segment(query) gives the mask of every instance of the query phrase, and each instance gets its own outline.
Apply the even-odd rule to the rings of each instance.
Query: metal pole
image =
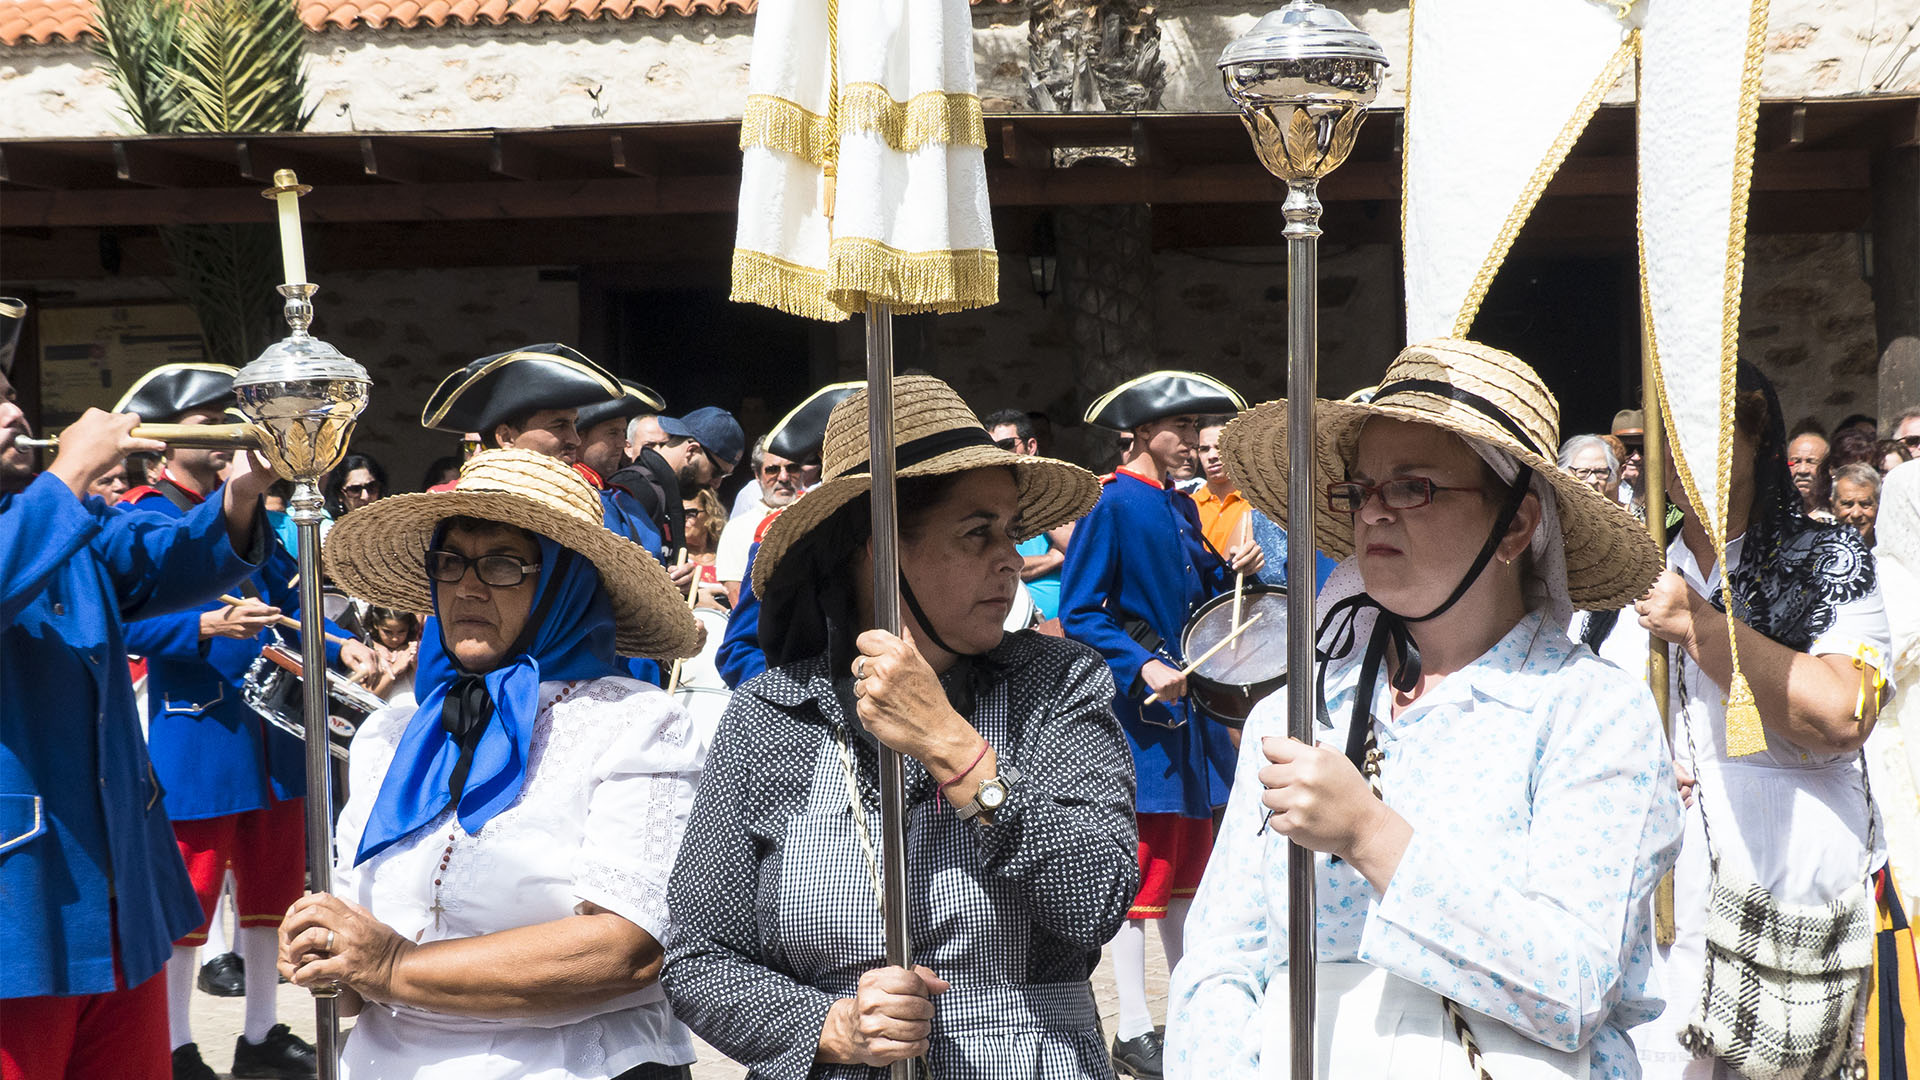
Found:
[[[288,507],[297,531],[305,744],[307,861],[310,885],[315,893],[331,891],[331,864],[333,855],[330,736],[328,727],[329,695],[320,566],[322,498],[314,480],[298,480]],[[316,1015],[317,1080],[337,1080],[339,1073],[339,1034],[336,987],[313,987]]]
[[[1646,495],[1646,527],[1664,557],[1667,547],[1665,472],[1667,449],[1654,360],[1650,322],[1643,313],[1642,342],[1643,457],[1641,482]],[[1669,698],[1669,646],[1665,641],[1649,634],[1648,682],[1671,749],[1673,738],[1673,719]],[[1655,938],[1658,945],[1672,945],[1677,938],[1673,871],[1669,871],[1657,885],[1654,906]]]
[[[1315,564],[1314,404],[1317,394],[1317,244],[1321,211],[1316,179],[1291,180],[1283,207],[1288,269],[1288,504],[1287,508],[1288,684],[1289,734],[1311,746],[1317,705],[1314,700]],[[1310,1080],[1314,1077],[1317,955],[1314,851],[1290,841],[1288,845],[1288,927],[1292,1078]]]
[[[873,558],[873,628],[899,635],[902,629],[896,495],[894,470],[893,343],[890,306],[869,300],[866,310],[866,350],[869,397],[869,448]],[[883,900],[882,908],[887,964],[910,969],[913,961],[907,918],[904,776],[900,754],[883,744],[878,745],[879,786],[882,834]],[[893,1080],[914,1080],[913,1061],[895,1062],[889,1071]]]

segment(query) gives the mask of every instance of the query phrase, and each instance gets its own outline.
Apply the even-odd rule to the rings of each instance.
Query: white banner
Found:
[[[1733,405],[1747,212],[1768,0],[1652,0],[1642,34],[1639,159],[1642,283],[1670,452],[1690,503],[1700,515],[1723,564],[1727,513],[1727,481],[1733,436]],[[1746,682],[1737,673],[1728,708],[1729,752],[1735,756],[1765,748]]]
[[[1407,342],[1439,336],[1465,337],[1490,284],[1539,197],[1602,100],[1627,69],[1632,50],[1620,4],[1602,0],[1416,0],[1413,11],[1403,190],[1403,237],[1407,306]]]

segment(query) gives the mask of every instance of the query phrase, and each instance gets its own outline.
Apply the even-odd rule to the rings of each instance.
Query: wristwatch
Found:
[[[1021,773],[1012,764],[1006,764],[1001,767],[999,774],[981,782],[972,800],[957,809],[957,816],[962,820],[969,820],[983,813],[989,817],[1004,805],[1013,785],[1021,780]]]

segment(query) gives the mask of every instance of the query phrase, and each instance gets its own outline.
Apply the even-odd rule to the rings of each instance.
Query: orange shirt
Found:
[[[1191,494],[1197,505],[1203,534],[1209,543],[1224,557],[1233,544],[1251,506],[1236,489],[1228,492],[1224,497],[1214,495],[1209,487],[1203,485]]]

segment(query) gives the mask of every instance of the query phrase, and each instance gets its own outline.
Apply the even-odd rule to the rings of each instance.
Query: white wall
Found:
[[[750,54],[752,20],[741,15],[501,26],[329,31],[309,37],[315,130],[423,130],[725,119],[739,115]],[[1775,98],[1920,91],[1920,55],[1895,70],[1891,62],[1920,40],[1911,5],[1892,0],[1774,0],[1771,15],[1764,93]],[[116,98],[84,45],[53,44],[0,48],[0,137],[91,136],[125,131]],[[1226,108],[1213,64],[1223,46],[1270,6],[1161,0],[1162,54],[1170,69],[1164,108],[1171,111],[1219,111]],[[984,7],[976,14],[977,71],[989,111],[1025,111],[1025,15],[1022,5]],[[1407,16],[1405,0],[1368,0],[1338,4],[1379,40],[1394,62],[1379,103],[1396,107],[1404,99]]]

